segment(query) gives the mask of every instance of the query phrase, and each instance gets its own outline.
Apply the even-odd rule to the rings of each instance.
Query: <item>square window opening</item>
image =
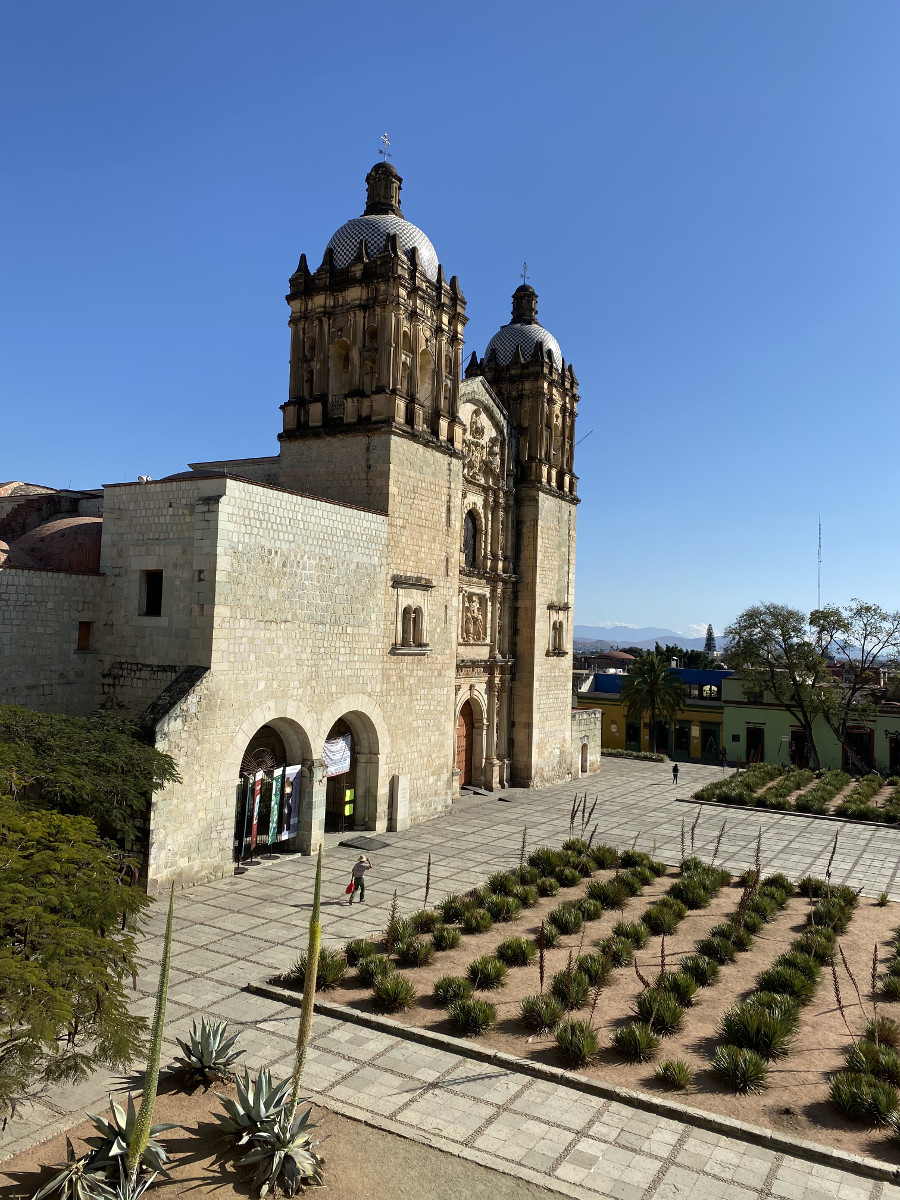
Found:
[[[91,647],[92,622],[86,621],[79,621],[78,626],[76,651],[88,651]]]

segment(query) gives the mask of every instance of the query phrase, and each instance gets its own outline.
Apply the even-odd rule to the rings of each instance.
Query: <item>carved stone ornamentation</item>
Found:
[[[482,643],[486,641],[487,622],[486,617],[486,597],[473,593],[463,593],[461,606],[462,616],[462,641],[468,643]]]

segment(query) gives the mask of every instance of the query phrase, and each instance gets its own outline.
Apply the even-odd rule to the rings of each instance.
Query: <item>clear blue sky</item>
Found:
[[[287,3],[280,0],[131,4],[27,0],[0,11],[2,287],[0,291],[0,477],[79,487],[175,471],[191,460],[273,453],[287,382],[286,282],[303,250],[315,266],[333,229],[363,208],[365,174],[387,129],[404,186],[404,212],[430,235],[448,274],[458,274],[468,301],[467,353],[509,319],[509,298],[526,257],[546,324],[581,380],[580,473],[577,622],[721,626],[746,604],[769,598],[808,607],[815,605],[817,514],[824,524],[823,598],[842,602],[853,595],[900,607],[896,472],[900,386],[900,178],[897,135],[900,8],[893,0],[629,0],[555,3]]]

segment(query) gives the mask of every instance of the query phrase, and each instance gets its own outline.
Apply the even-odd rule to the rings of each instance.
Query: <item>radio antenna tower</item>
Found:
[[[821,579],[822,557],[822,530],[821,519],[819,516],[818,527],[818,545],[817,568],[817,608],[821,609]]]

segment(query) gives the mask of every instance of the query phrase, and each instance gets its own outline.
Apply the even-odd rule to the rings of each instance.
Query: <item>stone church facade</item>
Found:
[[[462,787],[539,786],[566,779],[573,771],[571,726],[572,624],[577,489],[573,466],[578,383],[553,337],[537,323],[537,296],[527,283],[515,291],[512,318],[463,369],[465,300],[456,277],[446,278],[430,241],[400,211],[401,179],[389,163],[379,163],[368,173],[366,212],[339,228],[315,271],[302,256],[289,285],[290,375],[277,456],[198,463],[182,474],[77,493],[38,488],[0,489],[0,702],[75,713],[108,707],[139,718],[177,762],[182,781],[153,796],[147,864],[150,888],[208,880],[233,868],[237,794],[254,764],[299,764],[299,825],[291,847],[309,853],[318,846],[337,794],[323,762],[323,746],[337,735],[351,748],[352,827],[361,830],[399,829],[447,810]]]

